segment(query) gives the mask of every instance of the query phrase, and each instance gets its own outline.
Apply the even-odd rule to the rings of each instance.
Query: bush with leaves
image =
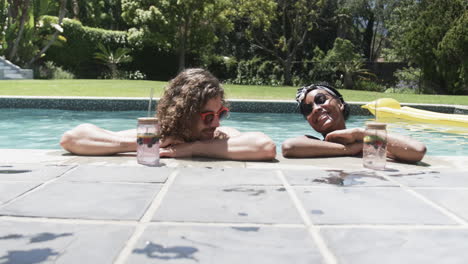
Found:
[[[259,57],[255,57],[250,60],[244,60],[240,61],[237,65],[237,74],[235,79],[226,80],[226,82],[236,84],[266,85],[277,86],[281,85],[283,83],[282,76],[282,71],[280,66],[274,62],[267,60],[263,60]]]
[[[62,45],[55,45],[48,50],[45,59],[52,61],[57,65],[61,66],[76,73],[79,78],[95,78],[99,76],[105,68],[100,65],[94,58],[94,54],[99,43],[113,50],[120,48],[125,48],[128,46],[127,39],[127,33],[124,31],[114,31],[88,27],[84,26],[78,21],[70,19],[65,19],[62,26],[64,31],[62,35],[66,38],[66,42],[62,41],[58,43]],[[43,25],[57,23],[57,17],[45,16],[40,19]],[[43,35],[50,35],[50,32],[46,31]],[[44,29],[50,28],[45,26]]]
[[[115,51],[110,48],[105,46],[101,43],[98,43],[98,50],[100,51],[94,53],[94,58],[98,60],[101,63],[107,66],[110,72],[110,78],[115,79],[119,78],[120,74],[118,69],[118,65],[124,63],[131,62],[132,58],[128,54],[130,53],[130,49],[124,48],[117,48]]]
[[[408,67],[407,68],[403,68],[395,71],[394,75],[397,80],[397,84],[395,88],[395,90],[401,89],[412,90],[416,93],[421,93],[420,85],[422,78],[422,73],[420,68]]]
[[[61,67],[56,65],[51,61],[47,61],[42,65],[37,68],[36,74],[35,74],[37,78],[42,79],[73,79],[75,78],[74,74],[70,72],[65,70]]]

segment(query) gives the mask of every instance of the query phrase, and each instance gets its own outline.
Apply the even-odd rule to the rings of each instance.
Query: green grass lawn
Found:
[[[161,97],[164,87],[168,83],[159,81],[106,80],[0,80],[0,95],[31,96],[86,96],[109,97],[145,97],[149,96],[150,88],[154,87],[154,97]],[[340,90],[346,101],[372,101],[378,98],[389,97],[403,103],[455,104],[460,105],[468,105],[468,96],[430,95],[392,94],[363,91],[347,90]],[[224,85],[227,94],[227,98],[234,99],[270,99],[293,100],[296,92],[297,87],[283,87],[261,86],[239,85]]]

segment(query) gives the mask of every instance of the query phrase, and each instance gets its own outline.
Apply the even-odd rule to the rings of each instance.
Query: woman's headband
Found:
[[[334,97],[339,98],[343,103],[344,101],[341,94],[335,89],[331,87],[329,87],[322,85],[318,85],[312,84],[308,86],[304,86],[298,89],[297,90],[296,97],[296,101],[300,104],[304,99],[308,92],[316,89],[320,89],[324,90]]]

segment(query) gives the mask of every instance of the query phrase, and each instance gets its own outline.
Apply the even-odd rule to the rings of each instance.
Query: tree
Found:
[[[8,12],[9,14],[9,22],[7,24],[10,30],[10,36],[17,35],[13,38],[10,38],[11,42],[8,44],[7,59],[12,61],[16,61],[17,54],[21,39],[23,37],[27,22],[30,16],[31,6],[31,0],[8,0],[9,4],[9,8]]]
[[[284,84],[288,85],[292,85],[292,75],[293,63],[302,51],[303,45],[308,34],[316,24],[319,10],[323,1],[309,0],[273,0],[267,1],[245,0],[238,3],[241,9],[239,13],[241,17],[247,21],[246,36],[254,47],[275,59],[282,67],[284,72]]]
[[[356,78],[363,78],[363,76],[376,76],[367,70],[363,69],[364,63],[364,58],[357,52],[354,46],[351,41],[339,38],[336,38],[333,48],[329,50],[323,60],[326,63],[333,65],[333,69],[338,73],[343,74],[343,83],[345,89],[352,89],[354,86],[354,82]]]
[[[392,14],[391,26],[389,27],[392,46],[402,58],[422,69],[423,86],[430,87],[439,92],[457,94],[468,89],[467,77],[468,43],[467,21],[468,3],[463,0],[440,0],[436,1],[424,0],[418,1],[402,0]]]
[[[386,23],[393,8],[397,2],[389,0],[339,0],[339,7],[336,16],[338,22],[339,32],[338,37],[342,38],[349,39],[357,46],[362,48],[362,52],[368,61],[375,61],[379,56],[381,50],[387,39],[387,32]]]
[[[43,48],[28,62],[27,66],[30,66],[36,61],[43,56],[46,52],[54,43],[57,39],[59,35],[59,34],[63,32],[62,26],[62,22],[65,16],[66,12],[66,10],[67,0],[60,0],[60,6],[59,13],[58,24],[54,24],[55,31],[53,35],[51,36],[49,40]]]
[[[226,0],[142,0],[138,1],[130,0],[122,0],[122,17],[126,22],[134,27],[129,30],[129,40],[135,43],[141,43],[145,42],[156,46],[160,49],[174,51],[178,57],[178,64],[179,71],[184,70],[186,63],[186,57],[187,53],[202,53],[210,50],[212,46],[218,39],[216,35],[216,31],[224,31],[232,27],[232,25],[227,17],[230,1]]]

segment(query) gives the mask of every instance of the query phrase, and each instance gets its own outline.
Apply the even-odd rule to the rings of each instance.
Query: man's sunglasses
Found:
[[[333,99],[335,97],[326,97],[328,96],[322,93],[317,93],[314,98],[314,104],[318,105],[322,105],[326,103],[329,99]],[[304,116],[308,116],[313,110],[313,104],[308,104],[302,103],[300,108],[301,112]]]
[[[229,112],[229,109],[226,107],[224,106],[216,112],[212,111],[208,112],[200,113],[201,118],[206,125],[210,125],[213,121],[216,115],[220,120],[228,116]]]

